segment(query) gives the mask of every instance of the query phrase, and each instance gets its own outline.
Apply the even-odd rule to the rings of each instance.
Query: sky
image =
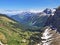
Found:
[[[39,10],[40,9],[51,8],[55,8],[59,6],[60,6],[60,0],[0,0],[0,9],[15,10],[25,10],[34,9]]]

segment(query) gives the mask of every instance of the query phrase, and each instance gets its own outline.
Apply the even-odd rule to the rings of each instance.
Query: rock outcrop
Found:
[[[58,7],[55,12],[53,16],[51,15],[48,19],[45,25],[45,26],[49,26],[53,28],[53,29],[57,29],[58,32],[60,32],[60,7]]]

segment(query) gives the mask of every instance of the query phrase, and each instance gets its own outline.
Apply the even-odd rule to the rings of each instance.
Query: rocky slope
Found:
[[[53,16],[51,15],[48,19],[45,25],[46,26],[51,26],[53,28],[57,29],[58,32],[60,32],[60,7],[58,7],[55,12]]]
[[[44,31],[42,33],[38,33],[38,34],[34,36],[35,35],[31,36],[31,40],[30,45],[60,45],[60,35],[59,31],[58,33],[56,29],[51,29],[51,27],[47,26],[42,29]]]
[[[41,40],[42,38],[42,45],[60,45],[60,35],[58,31],[57,33],[56,29],[54,30],[53,30],[49,27],[44,27],[46,28],[42,35]]]

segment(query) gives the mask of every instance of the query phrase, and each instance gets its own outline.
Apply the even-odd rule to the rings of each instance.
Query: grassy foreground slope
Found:
[[[21,29],[21,25],[19,24],[15,21],[11,19],[4,15],[0,14],[0,40],[4,45],[8,44],[6,45],[28,45],[29,41],[29,38],[33,33],[34,32],[24,31]]]

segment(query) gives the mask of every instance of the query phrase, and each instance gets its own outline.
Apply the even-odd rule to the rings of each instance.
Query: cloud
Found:
[[[37,13],[44,11],[42,10],[35,10],[31,9],[30,12]]]
[[[0,13],[5,14],[13,14],[11,15],[21,13],[24,11],[16,10],[0,10]]]
[[[23,12],[26,12],[37,13],[41,12],[43,10],[32,10],[34,9],[26,10],[1,10],[0,8],[0,13],[5,14],[11,14],[9,15],[19,14]]]

